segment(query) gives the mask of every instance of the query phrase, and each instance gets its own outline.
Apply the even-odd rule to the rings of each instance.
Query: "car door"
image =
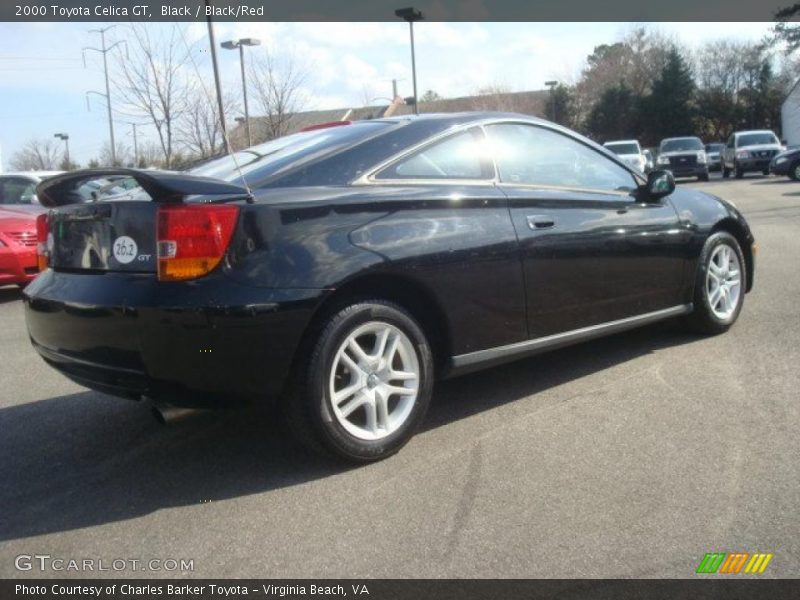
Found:
[[[529,337],[537,338],[652,312],[680,304],[684,262],[680,248],[686,240],[675,211],[668,200],[647,203],[639,201],[632,193],[639,183],[630,171],[597,150],[570,136],[546,127],[527,123],[498,123],[486,127],[490,147],[495,155],[500,187],[509,199],[509,208],[520,244],[525,286]]]

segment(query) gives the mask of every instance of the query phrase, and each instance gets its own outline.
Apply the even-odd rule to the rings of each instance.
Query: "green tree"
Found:
[[[691,68],[677,47],[672,47],[668,53],[665,64],[658,78],[654,81],[651,94],[644,99],[642,105],[643,113],[648,117],[644,120],[646,144],[656,144],[661,139],[672,136],[691,135],[694,131],[694,121],[696,113],[695,98],[696,88]]]
[[[578,116],[576,106],[576,94],[574,88],[563,84],[558,84],[552,91],[548,100],[548,116],[553,119],[557,123],[573,129],[578,128]]]
[[[630,88],[625,83],[622,82],[604,91],[591,110],[586,124],[588,132],[596,139],[603,141],[638,137],[639,123],[638,99]]]

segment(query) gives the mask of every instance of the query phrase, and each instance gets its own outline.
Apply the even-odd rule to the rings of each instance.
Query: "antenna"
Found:
[[[212,97],[205,85],[201,74],[195,60],[190,47],[185,37],[183,29],[177,23],[172,26],[177,27],[187,51],[187,53],[198,78],[199,84],[209,104],[214,104]],[[238,161],[234,152],[230,152],[230,156],[234,163],[235,167],[240,179],[248,194],[247,203],[254,203],[254,196],[252,191],[244,176]],[[227,149],[231,147],[230,141],[226,129],[222,124],[221,131]],[[220,115],[224,115],[222,106],[220,103],[219,108]]]

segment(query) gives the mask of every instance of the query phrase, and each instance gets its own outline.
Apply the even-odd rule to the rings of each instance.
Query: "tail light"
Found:
[[[37,263],[39,271],[43,271],[48,267],[50,252],[52,245],[52,239],[50,235],[49,215],[45,213],[37,216],[36,221],[37,243]]]
[[[239,207],[230,205],[177,205],[159,207],[157,219],[157,235],[158,279],[164,281],[171,281],[193,279],[205,275],[214,269],[222,260],[230,242],[238,216]]]

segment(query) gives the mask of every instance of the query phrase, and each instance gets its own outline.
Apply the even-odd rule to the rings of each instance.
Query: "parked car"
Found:
[[[50,214],[40,217],[40,240],[50,266],[25,290],[25,315],[32,344],[46,362],[81,385],[128,398],[150,397],[169,419],[165,405],[215,407],[278,398],[290,428],[310,446],[355,462],[378,460],[396,452],[422,424],[436,378],[450,377],[660,320],[682,316],[699,332],[724,333],[736,320],[753,282],[755,243],[745,219],[731,203],[695,190],[676,190],[672,174],[658,170],[646,176],[600,146],[556,124],[526,116],[495,113],[462,113],[377,119],[294,134],[215,161],[187,173],[115,169],[71,173],[42,183],[37,192]],[[116,174],[132,176],[150,196],[145,200],[69,204],[69,191],[91,178]]]
[[[791,148],[774,156],[770,163],[769,169],[772,174],[779,175],[784,175],[796,181],[800,181],[800,148]]]
[[[657,167],[666,169],[673,173],[675,177],[696,177],[702,181],[709,181],[707,158],[702,141],[696,137],[677,137],[664,139],[660,142],[658,155],[656,163]]]
[[[622,140],[618,141],[608,141],[602,145],[620,157],[626,163],[642,172],[646,171],[647,160],[637,140]]]
[[[35,189],[36,185],[49,178],[61,173],[61,171],[32,171],[30,172],[19,172],[7,173],[0,175],[0,208],[9,205],[26,205],[37,204],[38,200],[35,193]]]
[[[648,149],[645,149],[642,151],[645,158],[645,166],[644,173],[650,173],[655,167],[655,163],[652,152]]]
[[[722,167],[722,153],[726,145],[722,143],[711,143],[705,145],[705,150],[707,158],[708,170],[711,171],[721,171]]]
[[[746,172],[759,171],[765,175],[769,175],[769,166],[772,159],[784,149],[777,137],[772,131],[766,130],[735,132],[729,137],[723,155],[723,177],[728,177],[732,171],[737,178],[742,178]]]
[[[36,212],[17,206],[0,206],[0,286],[12,284],[16,284],[23,287],[38,274],[37,249]],[[39,214],[44,209],[38,209]]]

